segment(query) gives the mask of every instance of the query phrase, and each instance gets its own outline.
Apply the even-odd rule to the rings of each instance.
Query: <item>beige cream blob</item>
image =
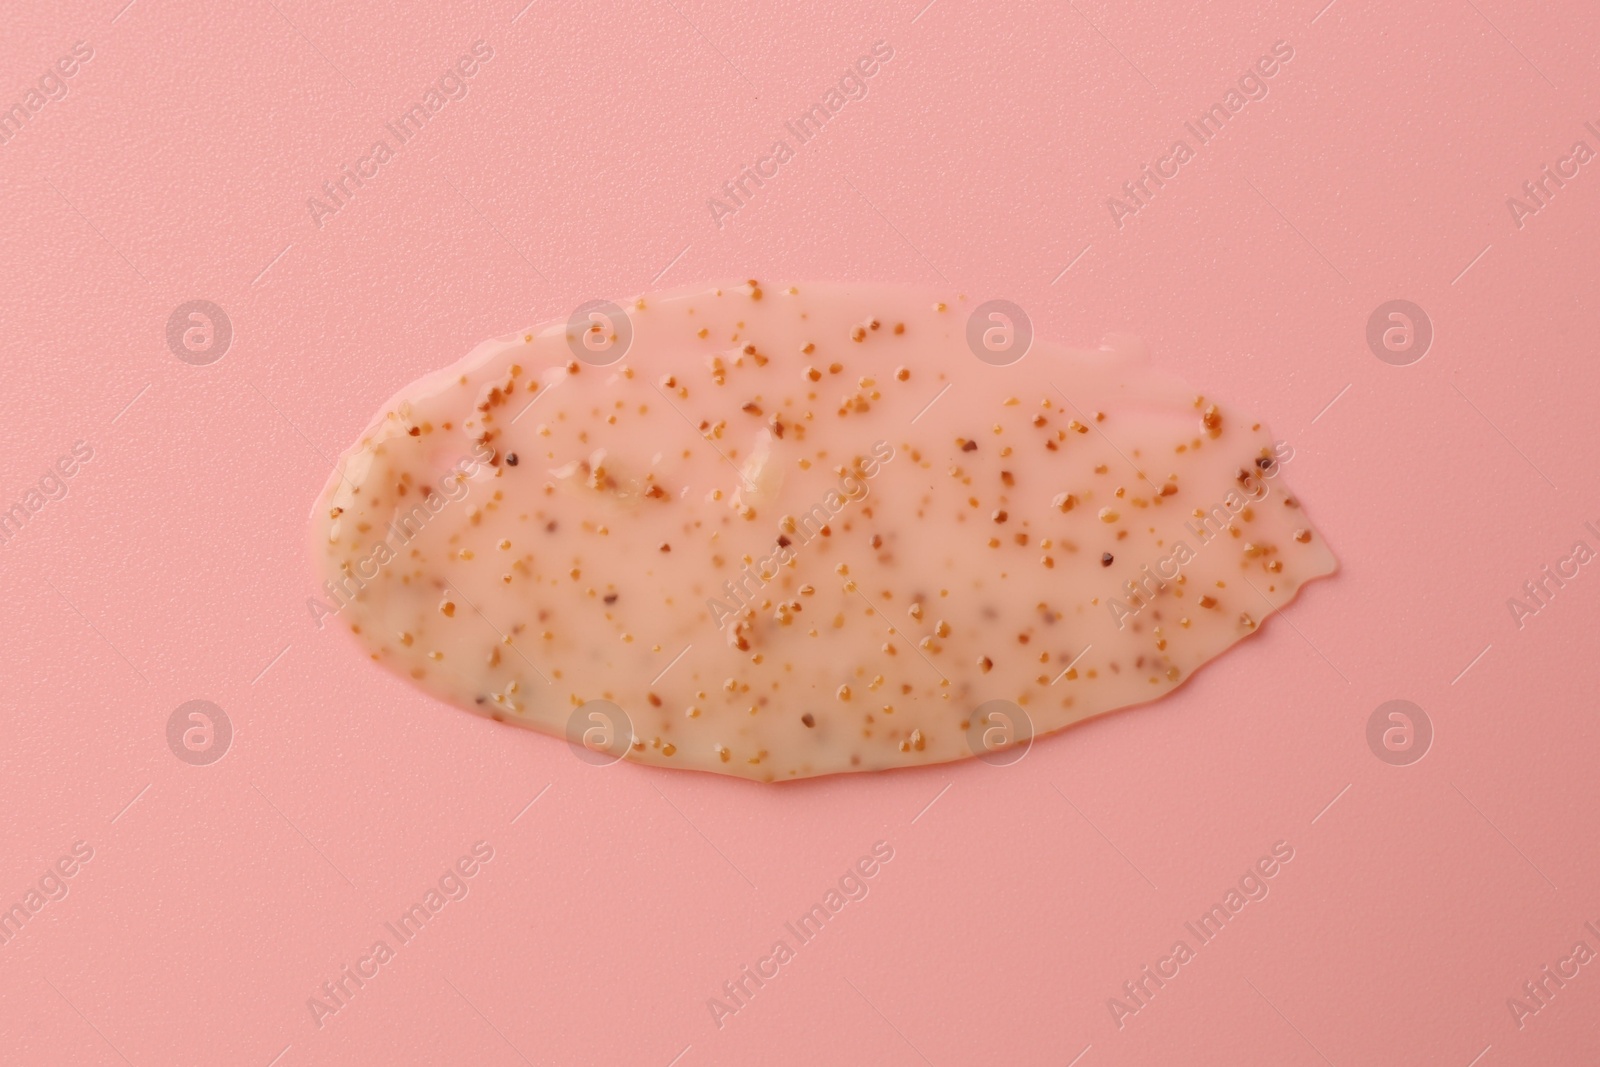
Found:
[[[1034,340],[1016,310],[890,287],[743,283],[654,294],[492,342],[396,394],[342,459],[313,511],[313,549],[324,587],[322,622],[349,630],[376,663],[457,707],[646,763],[772,781],[1018,754],[1038,736],[1105,712],[1161,698],[1337,565],[1280,470],[1293,456],[1256,418],[1172,380],[1128,345],[1078,351]]]

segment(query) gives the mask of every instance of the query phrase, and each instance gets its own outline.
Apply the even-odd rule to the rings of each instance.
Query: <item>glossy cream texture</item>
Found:
[[[967,343],[967,300],[879,287],[741,283],[629,300],[623,329],[570,338],[566,322],[496,340],[397,394],[343,459],[314,510],[314,549],[332,616],[382,665],[458,707],[566,738],[576,708],[605,700],[625,711],[628,759],[772,780],[937,763],[1012,747],[1096,714],[1160,698],[1337,565],[1279,471],[1292,454],[1251,417],[1154,371],[1134,348],[1073,351],[1035,341],[1023,359],[1002,367],[979,360]],[[610,359],[632,330],[623,358],[606,366],[576,358],[586,339]]]

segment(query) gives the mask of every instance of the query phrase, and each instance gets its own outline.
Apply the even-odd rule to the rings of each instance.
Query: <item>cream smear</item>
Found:
[[[1036,735],[1169,693],[1337,563],[1278,470],[1293,454],[1257,421],[1154,370],[1131,342],[1080,351],[1028,339],[1013,315],[953,298],[881,286],[748,283],[650,294],[576,319],[497,339],[397,393],[342,459],[313,511],[314,554],[331,610],[377,663],[460,708],[655,764],[771,781],[1020,754]]]

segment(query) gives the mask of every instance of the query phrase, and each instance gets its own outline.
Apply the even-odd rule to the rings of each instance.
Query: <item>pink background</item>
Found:
[[[81,39],[95,54],[0,152],[4,391],[0,509],[17,502],[78,439],[95,455],[0,553],[6,598],[0,904],[9,908],[78,840],[95,855],[0,953],[0,1061],[10,1063],[976,1064],[1569,1064],[1600,1058],[1600,963],[1590,963],[1519,1030],[1505,1002],[1600,923],[1595,639],[1600,567],[1587,567],[1519,630],[1505,602],[1600,520],[1594,425],[1599,160],[1517,228],[1505,201],[1600,123],[1600,17],[1590,3],[1516,0],[1215,2],[1188,11],[1116,0],[1031,4],[544,0],[415,5],[309,0],[8,5],[0,42],[0,104],[10,104]],[[1041,335],[1079,344],[1131,329],[1187,380],[1263,416],[1297,451],[1287,473],[1344,568],[1167,701],[1045,739],[1017,766],[959,765],[780,786],[577,761],[563,744],[452,711],[369,666],[344,637],[311,624],[305,516],[335,457],[391,392],[490,336],[566,315],[585,300],[723,278],[885,280],[1021,303]],[[1105,203],[1279,39],[1295,54],[1241,114],[1119,231]],[[305,1003],[478,840],[495,850],[471,886],[319,1029]],[[1106,1004],[1280,839],[1295,856],[1236,920],[1119,1030]],[[706,1005],[880,839],[895,856],[823,933],[719,1030]],[[478,39],[495,51],[456,99],[319,228],[305,204]],[[895,57],[720,230],[706,204],[880,38]],[[1431,352],[1410,367],[1381,363],[1364,339],[1372,309],[1395,297],[1420,303],[1437,331]],[[1419,704],[1437,733],[1423,761],[1391,767],[1368,750],[1366,720],[1391,698]],[[167,316],[196,297],[222,306],[236,333],[221,361],[193,367],[167,348]],[[192,698],[223,707],[237,733],[220,762],[191,767],[167,747],[167,718]]]

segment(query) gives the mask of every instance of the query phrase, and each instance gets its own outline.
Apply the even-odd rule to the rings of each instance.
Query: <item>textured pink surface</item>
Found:
[[[1545,980],[1580,940],[1599,953],[1600,850],[1596,850],[1596,567],[1585,566],[1519,627],[1506,601],[1600,528],[1593,422],[1598,161],[1563,165],[1578,140],[1600,151],[1600,16],[1580,2],[1209,4],[1193,12],[1096,0],[1038,6],[653,3],[335,4],[117,1],[7,11],[0,104],[18,101],[82,40],[94,53],[0,148],[6,377],[0,509],[27,502],[49,467],[83,440],[94,454],[0,549],[6,594],[0,901],[9,907],[81,841],[94,853],[0,948],[0,1060],[9,1063],[582,1063],[1573,1064],[1600,1057],[1600,963]],[[1043,336],[1090,344],[1108,329],[1139,331],[1164,365],[1266,419],[1297,451],[1288,473],[1344,567],[1167,701],[1046,739],[1013,768],[967,764],[780,787],[580,762],[561,744],[475,719],[422,698],[310,623],[304,518],[334,456],[394,389],[488,337],[660,284],[743,276],[903,281],[1018,302]],[[719,229],[706,204],[879,39],[895,57]],[[305,204],[481,39],[494,51],[453,100],[320,227]],[[706,1006],[880,840],[894,859],[720,1028]],[[1367,347],[1368,316],[1392,298],[1424,307],[1436,334],[1424,359],[1396,367]],[[1421,706],[1435,729],[1426,759],[1396,767],[1368,748],[1368,718],[1395,698]],[[223,307],[235,336],[220,361],[191,366],[167,346],[168,316],[194,298]],[[191,699],[221,706],[235,730],[224,759],[192,766],[168,748],[167,720]],[[1282,40],[1294,54],[1209,145],[1183,129]],[[494,854],[408,945],[385,929],[479,841]],[[1294,854],[1209,945],[1185,930],[1281,840]],[[1183,136],[1195,154],[1119,229],[1106,202]],[[395,955],[320,1027],[306,1001],[382,939]],[[1120,1025],[1107,1003],[1182,938],[1195,956]],[[1578,173],[1520,220],[1506,204],[1548,164]],[[1519,1020],[1506,1002],[1535,979],[1555,994]]]

